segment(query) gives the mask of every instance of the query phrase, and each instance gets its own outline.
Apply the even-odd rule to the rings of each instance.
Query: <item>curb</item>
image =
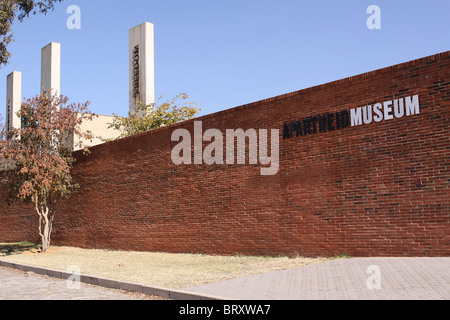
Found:
[[[158,296],[165,299],[174,300],[232,300],[229,298],[203,294],[181,290],[177,290],[134,283],[105,278],[94,276],[80,274],[80,282],[86,284],[98,286],[106,288],[113,289]],[[66,280],[75,275],[72,273],[39,267],[4,261],[0,260],[0,267],[14,269],[25,272],[32,272],[36,274],[51,277],[53,278]]]

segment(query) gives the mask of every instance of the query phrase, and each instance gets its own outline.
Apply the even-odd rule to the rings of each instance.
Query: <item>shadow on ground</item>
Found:
[[[4,256],[8,256],[18,254],[20,254],[24,252],[34,250],[39,251],[41,247],[39,245],[26,242],[22,242],[20,243],[14,243],[4,244],[0,243],[0,257]]]

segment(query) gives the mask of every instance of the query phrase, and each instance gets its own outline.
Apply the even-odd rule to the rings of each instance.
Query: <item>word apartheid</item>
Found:
[[[371,124],[373,122],[380,122],[384,120],[391,120],[395,118],[402,118],[405,116],[410,116],[420,114],[420,108],[419,95],[407,97],[375,104],[344,111],[311,117],[301,120],[284,124],[283,135],[284,140],[296,137],[302,136],[302,137],[314,134],[321,133],[358,126]]]

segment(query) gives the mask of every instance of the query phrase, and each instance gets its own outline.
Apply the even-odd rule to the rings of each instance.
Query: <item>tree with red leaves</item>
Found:
[[[12,169],[5,176],[3,183],[7,184],[10,191],[10,199],[21,200],[27,203],[32,203],[39,217],[39,231],[42,241],[42,252],[46,252],[50,245],[53,221],[55,216],[54,206],[57,200],[68,197],[70,193],[77,185],[72,181],[71,172],[72,166],[75,160],[72,155],[73,145],[73,134],[77,135],[88,140],[93,138],[90,133],[81,131],[80,126],[84,120],[92,120],[93,115],[87,109],[89,102],[82,104],[68,104],[68,97],[52,95],[48,92],[43,93],[23,103],[21,109],[17,114],[22,119],[22,128],[6,131],[6,139],[0,140],[0,161],[6,161]],[[83,148],[86,153],[89,149]]]

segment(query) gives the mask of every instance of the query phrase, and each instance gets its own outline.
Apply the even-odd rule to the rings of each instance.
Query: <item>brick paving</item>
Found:
[[[272,272],[253,276],[238,278],[220,282],[182,289],[187,291],[201,294],[217,296],[238,300],[450,300],[450,258],[354,258],[350,259],[340,259],[294,269]],[[31,273],[0,267],[0,300],[132,300],[151,299],[147,296],[81,283],[80,289],[69,289],[66,280],[56,279]]]
[[[450,258],[354,258],[334,260],[323,263],[290,270],[272,272],[260,275],[239,278],[211,284],[187,288],[185,290],[208,294],[213,294],[240,300],[450,300]]]
[[[114,290],[82,283],[80,285],[80,289],[69,289],[66,280],[56,279],[27,272],[3,268],[0,267],[0,300],[143,300],[148,298],[141,295],[132,294],[124,291]]]

